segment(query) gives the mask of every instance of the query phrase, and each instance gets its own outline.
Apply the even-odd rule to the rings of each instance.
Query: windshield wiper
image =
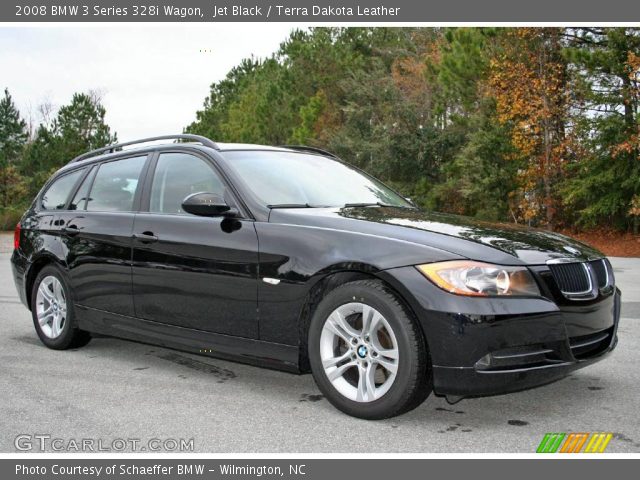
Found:
[[[304,208],[336,208],[329,205],[315,205],[307,203],[285,203],[281,204],[273,204],[267,205],[267,208],[273,209]],[[394,205],[381,202],[364,202],[360,203],[346,203],[342,208],[372,207],[380,206],[378,207],[404,208],[412,209],[416,207],[407,206]]]
[[[407,208],[412,209],[416,207],[396,205],[394,205],[381,202],[363,202],[361,203],[346,203],[343,208],[369,207],[373,207],[377,206],[382,207],[403,208]]]
[[[275,204],[267,205],[268,208],[273,209],[297,208],[324,208],[323,206],[319,205],[312,205],[308,203],[299,203],[301,204],[295,203],[288,203],[283,204]]]

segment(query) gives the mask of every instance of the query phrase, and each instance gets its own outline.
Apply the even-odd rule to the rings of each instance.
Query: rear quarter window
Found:
[[[93,175],[96,172],[91,172],[85,176],[85,177],[69,205],[68,210],[81,210],[85,209],[90,187],[92,183]]]
[[[46,210],[58,210],[65,209],[69,197],[75,186],[82,176],[86,169],[80,169],[62,176],[53,181],[53,183],[49,186],[40,199],[40,208]]]

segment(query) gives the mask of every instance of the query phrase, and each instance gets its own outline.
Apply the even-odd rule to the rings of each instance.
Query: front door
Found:
[[[209,160],[189,153],[180,152],[160,153],[149,173],[151,182],[144,200],[147,211],[136,214],[133,231],[133,294],[136,317],[144,319],[194,329],[249,338],[258,338],[257,297],[258,241],[253,221],[218,217],[200,217],[183,212],[181,206],[183,199],[192,193],[209,192],[224,195],[225,184]]]

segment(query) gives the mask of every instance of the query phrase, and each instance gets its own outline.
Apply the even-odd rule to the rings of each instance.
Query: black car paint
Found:
[[[135,216],[134,232],[152,232],[158,240],[133,239],[132,286],[136,317],[182,327],[250,338],[258,338],[257,306],[258,248],[258,237],[252,221],[234,220],[239,226],[231,232],[225,232],[221,224],[232,221],[219,217],[213,218],[179,215],[140,213]]]
[[[68,272],[82,329],[292,371],[306,370],[305,327],[313,301],[330,278],[378,277],[394,288],[415,314],[425,334],[434,368],[434,387],[437,394],[472,395],[499,393],[546,383],[602,357],[615,347],[620,290],[605,292],[591,302],[566,302],[549,281],[546,261],[562,257],[588,260],[603,257],[598,251],[560,235],[513,226],[488,224],[470,219],[412,209],[383,207],[272,209],[260,204],[228,165],[223,151],[192,145],[168,145],[135,150],[135,155],[148,154],[132,212],[39,211],[36,201],[22,219],[22,247],[12,255],[14,275],[21,299],[27,304],[36,270],[53,260]],[[160,152],[187,152],[209,160],[227,184],[228,203],[239,210],[238,218],[214,218],[148,213],[148,195],[153,168]],[[530,266],[543,293],[540,298],[473,298],[444,293],[418,272],[414,265],[457,259],[474,259],[498,264]],[[561,353],[567,350],[570,337],[614,328],[609,346],[590,359],[580,360],[567,356],[553,365],[497,373],[476,371],[474,364],[488,352],[512,346],[535,344],[557,344]],[[118,151],[62,168],[60,173],[129,155]],[[281,281],[277,286],[260,281],[265,276]]]
[[[567,375],[571,371],[601,359],[613,349],[617,342],[616,334],[620,311],[620,291],[616,289],[589,302],[575,302],[570,306],[559,306],[550,298],[560,298],[560,291],[551,292],[540,279],[540,273],[547,267],[531,268],[547,298],[484,298],[443,295],[436,286],[430,283],[415,289],[405,290],[404,285],[413,286],[424,280],[414,267],[401,267],[383,272],[381,277],[405,296],[419,320],[429,344],[433,368],[434,390],[438,393],[463,396],[486,395],[510,392],[550,382]],[[559,353],[559,362],[527,368],[484,372],[475,370],[475,363],[486,354],[510,347],[542,345],[551,347]],[[568,339],[607,330],[612,329],[609,343],[591,358],[583,360],[574,359],[568,350]]]
[[[383,207],[375,208],[358,208],[326,209],[297,209],[273,210],[269,222],[310,226],[361,233],[383,238],[392,241],[400,240],[442,250],[458,257],[479,260],[502,265],[537,265],[558,258],[574,258],[581,260],[601,258],[602,254],[590,247],[556,233],[535,230],[516,225],[490,223],[456,215],[428,212],[418,209]],[[578,254],[567,251],[563,247],[578,247]],[[421,263],[419,258],[406,264],[413,265]]]
[[[61,228],[56,232],[62,247],[62,261],[67,267],[76,303],[85,307],[108,311],[117,314],[134,316],[134,307],[131,292],[131,239],[135,214],[131,212],[88,212],[73,211],[59,213],[57,217]],[[71,227],[72,233],[67,231]]]

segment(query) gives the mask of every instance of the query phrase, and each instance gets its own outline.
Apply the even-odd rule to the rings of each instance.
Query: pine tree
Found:
[[[580,116],[575,128],[582,136],[583,157],[573,165],[564,190],[565,201],[575,210],[579,223],[590,227],[602,224],[624,227],[632,226],[633,230],[638,233],[638,219],[634,200],[640,192],[640,147],[638,143],[640,94],[637,74],[639,66],[635,60],[640,53],[640,30],[636,28],[579,28],[569,29],[565,33],[568,43],[566,54],[572,63],[577,86],[575,90],[580,97]]]
[[[106,110],[102,104],[100,98],[94,94],[75,93],[69,105],[61,107],[58,113],[56,123],[56,132],[61,138],[67,154],[71,157],[88,150],[99,148],[115,141],[115,136],[111,135],[110,128],[105,122]]]
[[[28,138],[27,132],[26,123],[20,116],[19,112],[15,106],[8,89],[4,89],[4,96],[0,101],[0,200],[3,207],[7,206],[14,203],[15,199],[23,193],[23,183],[17,167]]]
[[[33,140],[28,146],[22,166],[23,173],[29,175],[29,195],[35,195],[46,179],[55,171],[76,156],[89,150],[99,148],[115,142],[117,137],[111,134],[111,129],[105,122],[106,110],[96,94],[75,93],[70,104],[61,107],[51,125],[40,125]]]

